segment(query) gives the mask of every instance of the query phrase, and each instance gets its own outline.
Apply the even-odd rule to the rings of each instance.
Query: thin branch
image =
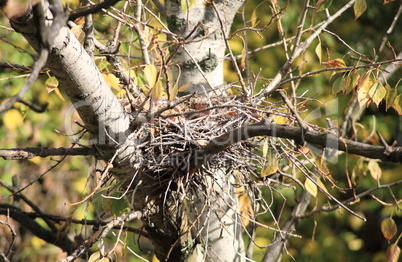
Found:
[[[359,202],[360,199],[371,194],[373,192],[382,189],[390,188],[398,185],[402,184],[402,180],[398,180],[398,181],[383,185],[378,185],[377,187],[371,188],[361,193],[346,200],[341,202],[344,205],[352,205]],[[336,204],[332,206],[325,206],[317,209],[311,210],[313,211],[308,212],[301,216],[298,217],[300,218],[305,218],[310,217],[316,213],[321,212],[329,212],[337,209],[341,206],[338,204]]]
[[[5,63],[0,63],[0,68],[7,68],[12,69],[23,72],[27,73],[28,72],[32,72],[33,68],[34,67],[24,65],[12,64],[7,62]],[[48,72],[50,70],[46,68],[42,68],[42,71],[41,69],[40,74],[44,74]],[[0,79],[0,80],[4,80],[2,79]]]
[[[35,63],[32,69],[32,72],[28,78],[24,85],[20,90],[17,95],[16,95],[12,98],[6,102],[0,105],[0,113],[3,113],[12,108],[15,103],[22,101],[24,96],[28,91],[34,83],[38,77],[46,63],[48,56],[49,52],[47,48],[42,48],[38,59]]]
[[[7,189],[9,191],[14,195],[14,202],[16,199],[20,199],[22,200],[32,208],[35,212],[39,214],[43,214],[43,213],[40,208],[36,205],[24,195],[21,192],[17,194],[14,194],[19,191],[19,188],[16,186],[11,186],[5,183],[1,180],[0,181],[0,185]],[[51,221],[46,218],[43,218],[45,222],[48,226],[53,232],[57,232],[58,230],[56,226]]]
[[[57,222],[57,223],[64,222],[72,223],[87,226],[93,226],[96,228],[102,227],[107,225],[110,221],[95,220],[79,219],[75,219],[61,216],[42,213],[32,212],[25,212],[16,208],[14,209],[8,209],[9,212],[16,212],[21,215],[25,216],[33,220],[39,218]],[[122,229],[122,230],[138,234],[144,237],[149,237],[147,233],[139,229],[127,226],[114,225],[113,229]],[[0,214],[7,215],[6,211],[9,206],[10,205],[4,206],[0,203]]]
[[[91,246],[101,239],[103,239],[109,232],[109,231],[115,227],[115,225],[122,225],[126,222],[130,221],[134,219],[141,219],[144,214],[140,211],[136,211],[132,210],[129,212],[125,213],[109,222],[101,229],[94,233],[95,234],[83,242],[72,254],[64,259],[57,261],[60,262],[68,262],[73,261],[77,258],[84,254],[87,250],[88,251]],[[151,212],[146,212],[149,213]]]
[[[401,3],[398,10],[396,15],[395,15],[391,24],[387,31],[382,40],[382,42],[380,46],[376,55],[375,60],[379,59],[378,58],[378,57],[383,50],[388,39],[388,37],[392,32],[395,27],[396,23],[400,16],[402,12],[402,1]]]
[[[149,41],[146,40],[147,36],[144,33],[144,32],[143,28],[140,28],[140,24],[137,24],[133,27],[135,28],[137,33],[144,62],[147,65],[151,64],[151,61],[149,56],[148,49]],[[141,0],[137,0],[136,3],[136,9],[135,16],[136,20],[141,21],[142,12],[143,8],[143,5]]]
[[[308,77],[325,72],[347,71],[353,70],[356,69],[367,68],[378,67],[384,65],[389,65],[396,68],[399,66],[395,64],[402,61],[402,52],[401,52],[396,59],[394,59],[373,63],[364,65],[354,66],[343,67],[325,68],[319,70],[313,71],[308,72],[282,81],[278,84],[278,87],[282,86],[290,82],[303,78]],[[383,70],[387,72],[388,69]]]
[[[313,40],[317,38],[322,31],[324,29],[330,24],[344,12],[351,7],[356,0],[351,0],[340,9],[333,15],[329,17],[323,22],[321,24],[312,35],[299,45],[295,47],[294,51],[292,52],[292,56],[287,60],[277,74],[268,85],[266,85],[258,95],[261,99],[266,96],[270,94],[280,87],[281,87],[281,82],[283,78],[287,75],[290,68],[295,58],[296,58],[309,47]]]
[[[228,51],[230,57],[232,62],[233,67],[235,70],[241,85],[244,97],[249,97],[251,94],[251,90],[247,90],[246,88],[246,84],[245,83],[239,67],[234,56],[229,44],[227,37],[226,38],[227,33],[225,30],[225,26],[223,21],[214,1],[211,1],[211,3],[217,16],[218,20],[220,24],[221,30],[224,38],[224,42]]]

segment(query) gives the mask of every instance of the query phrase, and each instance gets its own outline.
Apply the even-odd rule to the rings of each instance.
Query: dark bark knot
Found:
[[[208,54],[208,55],[204,57],[199,61],[198,60],[198,65],[199,65],[203,72],[210,72],[214,70],[218,65],[218,59],[216,55],[214,54]],[[182,67],[183,69],[192,70],[196,69],[197,67],[196,63],[192,60],[186,60],[182,65]]]
[[[168,16],[168,21],[169,29],[174,33],[181,35],[186,31],[187,27],[187,23],[186,19],[177,17],[178,16],[173,15],[169,17]]]

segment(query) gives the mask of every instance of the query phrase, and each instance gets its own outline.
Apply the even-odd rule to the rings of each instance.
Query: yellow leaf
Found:
[[[363,87],[368,85],[370,88],[371,84],[371,81],[369,75],[371,74],[368,72],[364,74],[358,78],[357,83],[357,87],[355,88],[359,89]]]
[[[315,49],[315,52],[319,59],[319,62],[321,65],[322,61],[322,49],[321,42],[320,40]]]
[[[356,0],[354,4],[354,8],[355,20],[356,20],[364,13],[367,8],[367,4],[365,0]]]
[[[88,262],[110,262],[110,259],[107,257],[103,257],[99,251],[94,253],[89,257],[89,258]]]
[[[375,82],[371,87],[369,91],[368,95],[373,101],[376,105],[378,107],[380,103],[384,98],[386,95],[386,89],[379,82]]]
[[[316,179],[318,180],[316,181],[318,185],[323,191],[328,192],[328,191],[325,186],[320,179]]]
[[[264,160],[267,156],[268,150],[269,149],[268,145],[268,141],[267,138],[264,142],[262,150]]]
[[[382,171],[377,161],[373,160],[370,160],[368,164],[368,168],[372,177],[376,180],[379,180],[381,178],[382,172]]]
[[[381,230],[383,235],[386,239],[389,242],[397,233],[397,226],[395,222],[392,218],[393,217],[391,217],[384,219],[381,223]]]
[[[71,28],[70,30],[74,36],[78,39],[81,44],[83,44],[85,38],[85,34],[83,30],[82,31],[84,24],[80,24],[78,25],[77,25]]]
[[[184,92],[185,91],[190,87],[193,82],[188,82],[190,83],[187,83],[183,85],[180,87],[179,87],[178,91],[180,92]]]
[[[249,224],[250,220],[250,218],[254,213],[251,203],[251,200],[249,196],[247,195],[240,195],[238,199],[238,205],[241,216],[241,220],[243,225],[246,226]]]
[[[65,100],[61,93],[59,89],[57,89],[59,88],[55,89],[55,92],[59,98],[63,101],[65,101]]]
[[[47,243],[42,239],[38,237],[34,236],[31,238],[31,242],[32,248],[36,248],[34,249],[39,250],[44,247]]]
[[[278,162],[277,158],[273,158],[270,162],[270,163],[265,166],[261,171],[261,177],[265,177],[270,175],[273,174],[278,171]]]
[[[310,179],[306,178],[304,185],[306,190],[313,196],[316,197],[317,195],[317,187]]]
[[[394,99],[392,107],[397,111],[399,115],[402,115],[402,94],[400,94]]]
[[[281,116],[274,116],[272,119],[272,123],[277,124],[288,124],[289,122],[288,118]]]
[[[159,80],[153,87],[151,91],[151,98],[153,101],[157,101],[161,98],[163,93],[162,91],[162,87],[163,87],[161,82]]]
[[[240,67],[243,72],[246,68],[246,63],[247,53],[246,48],[243,48],[241,54],[241,60]]]
[[[157,80],[157,74],[158,74],[156,66],[152,64],[148,64],[150,65],[146,65],[144,69],[144,75],[147,83],[149,87],[149,88],[153,88]]]
[[[398,245],[394,243],[388,247],[386,252],[387,262],[398,262],[398,261],[401,251]]]
[[[18,127],[23,125],[23,118],[21,114],[18,110],[14,109],[10,109],[4,114],[3,119],[3,123],[7,129],[8,128],[11,131],[15,130]]]
[[[34,157],[27,160],[37,165],[41,165],[40,164],[42,160],[42,158],[37,156],[38,157]]]
[[[121,89],[121,87],[119,85],[119,80],[115,75],[111,74],[102,74],[107,84],[111,87],[118,91],[122,90]]]
[[[368,81],[367,83],[360,87],[357,91],[357,95],[359,106],[362,107],[366,105],[370,99],[368,95],[368,93],[370,88],[370,84]]]

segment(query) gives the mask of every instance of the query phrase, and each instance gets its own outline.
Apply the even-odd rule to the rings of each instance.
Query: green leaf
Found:
[[[45,85],[47,89],[48,93],[50,93],[56,89],[58,87],[59,83],[56,77],[52,76],[53,77],[49,77],[45,82]]]
[[[335,95],[341,91],[342,91],[342,77],[343,76],[339,75],[334,76],[337,78],[333,81],[332,87],[332,91],[333,95]]]
[[[332,0],[319,0],[316,4],[316,6],[315,6],[318,12],[321,11],[325,10],[325,9],[329,8],[332,3]]]
[[[189,9],[190,9],[195,6],[196,2],[196,0],[181,0],[180,4],[181,4],[182,11],[183,13],[187,13]]]
[[[357,20],[365,11],[367,9],[367,5],[366,0],[356,0],[356,2],[354,4],[354,8],[355,20]]]
[[[395,88],[391,88],[389,84],[387,84],[385,85],[386,93],[385,102],[386,106],[386,110],[387,110],[392,106],[395,99],[397,95],[397,89]]]

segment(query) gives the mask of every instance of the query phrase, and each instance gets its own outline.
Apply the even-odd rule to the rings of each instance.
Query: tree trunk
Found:
[[[143,217],[143,222],[155,246],[155,252],[161,261],[244,261],[244,251],[239,218],[237,214],[237,199],[233,193],[232,176],[223,170],[217,170],[213,177],[207,176],[200,180],[205,182],[185,193],[187,200],[181,203],[176,200],[184,195],[161,181],[170,182],[174,174],[167,172],[154,174],[141,165],[144,156],[135,148],[145,140],[146,136],[137,137],[131,128],[128,115],[101,75],[94,62],[71,32],[64,24],[51,42],[50,51],[47,65],[59,81],[61,89],[67,94],[93,138],[91,141],[104,161],[114,159],[112,173],[121,179],[133,180],[134,198],[133,208],[154,210],[150,217]],[[173,78],[179,80],[179,86],[192,82],[186,93],[195,91],[204,96],[208,95],[203,91],[214,90],[215,94],[225,93],[214,89],[223,85],[223,60],[225,52],[224,38],[228,33],[235,14],[244,1],[237,1],[210,3],[198,0],[186,14],[176,1],[166,1],[168,19],[171,30],[179,36],[176,47],[172,49],[173,59],[179,66],[173,67]],[[41,38],[37,24],[31,11],[22,17],[10,19],[11,26],[25,37],[37,52],[41,52]],[[53,16],[58,14],[49,11],[49,6],[45,3],[47,26],[51,26]]]
[[[180,1],[168,0],[166,4],[169,29],[179,37],[176,45],[172,47],[171,51],[174,55],[172,60],[180,65],[172,67],[173,79],[179,79],[179,86],[191,84],[183,94],[196,93],[200,96],[208,96],[225,95],[223,65],[226,47],[225,40],[229,33],[235,14],[245,1],[241,0],[231,1],[213,1],[209,3],[203,0],[191,1],[190,6],[181,6]],[[195,248],[198,257],[195,261],[245,261],[244,244],[241,236],[242,231],[240,219],[237,213],[237,196],[234,195],[233,178],[225,169],[216,170],[212,178],[205,173],[206,181],[203,187],[193,193],[192,209],[189,215],[189,223],[197,225],[192,230],[193,237],[199,238],[201,243]]]

